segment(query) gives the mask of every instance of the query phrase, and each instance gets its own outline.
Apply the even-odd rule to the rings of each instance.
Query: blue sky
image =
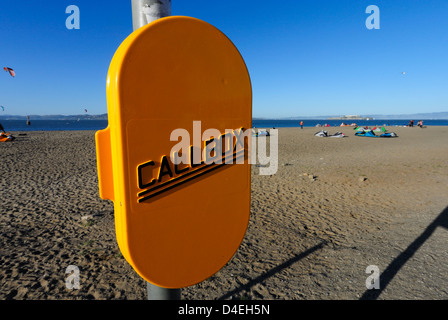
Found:
[[[231,39],[242,54],[250,73],[253,90],[253,117],[282,117],[355,114],[389,114],[448,111],[448,19],[448,1],[438,0],[368,0],[285,0],[281,1],[249,0],[172,0],[172,15],[183,15],[201,19],[217,27]],[[110,61],[117,47],[132,31],[131,1],[77,0],[20,1],[2,0],[0,4],[0,36],[2,43],[0,54],[0,105],[6,107],[2,114],[82,114],[86,108],[89,114],[106,113],[106,77]],[[80,30],[68,30],[65,25],[68,15],[65,11],[68,5],[78,5],[80,12]],[[380,11],[380,29],[367,29],[364,22],[371,15],[365,12],[368,5],[376,5]],[[17,73],[14,79],[2,69],[6,66],[13,68]]]

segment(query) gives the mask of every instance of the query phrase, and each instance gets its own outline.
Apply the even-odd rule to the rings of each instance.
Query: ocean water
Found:
[[[74,120],[34,120],[30,119],[30,125],[27,125],[26,120],[0,120],[0,122],[3,126],[6,131],[62,131],[85,130],[100,130],[106,128],[108,124],[108,120],[82,120],[78,121]]]
[[[100,130],[106,128],[108,124],[108,120],[82,120],[78,121],[74,120],[31,120],[31,124],[27,125],[25,120],[1,120],[0,122],[6,131],[60,131],[83,130]],[[378,126],[403,126],[408,124],[409,120],[356,120],[352,121],[332,120],[319,120],[304,120],[304,127],[316,127],[317,124],[323,125],[328,124],[333,127],[338,126],[343,122],[350,124],[354,122],[358,125],[371,127]],[[271,128],[294,127],[300,127],[300,120],[253,120],[252,125],[255,128]],[[424,120],[423,124],[426,126],[448,126],[448,119],[443,120]],[[418,119],[413,122],[416,127]]]

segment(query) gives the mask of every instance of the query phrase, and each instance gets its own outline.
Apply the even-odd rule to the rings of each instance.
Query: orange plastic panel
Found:
[[[242,131],[251,128],[252,98],[250,78],[245,64],[238,50],[224,34],[206,22],[191,17],[166,17],[134,31],[120,46],[112,59],[107,80],[108,127],[96,133],[97,155],[100,197],[114,201],[114,207],[117,241],[124,257],[145,280],[160,287],[181,288],[201,282],[221,269],[233,256],[245,235],[250,215],[250,166],[248,162],[247,145],[242,149]],[[243,164],[234,164],[211,162],[230,150],[232,159],[243,159]],[[176,155],[189,160],[176,164],[172,148],[181,143],[185,147]],[[175,129],[182,129],[190,136],[170,136]],[[202,136],[208,129],[216,129],[212,136]]]

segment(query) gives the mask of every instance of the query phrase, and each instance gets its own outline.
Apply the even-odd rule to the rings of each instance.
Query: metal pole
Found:
[[[148,282],[147,283],[147,299],[150,300],[181,300],[181,290],[179,289],[172,289],[159,287]]]
[[[132,4],[133,31],[157,19],[171,15],[171,0],[131,0]],[[147,300],[181,300],[181,294],[180,289],[171,289],[159,287],[148,282],[147,283]]]
[[[171,0],[131,0],[132,2],[133,29],[135,30],[157,19],[171,15]]]

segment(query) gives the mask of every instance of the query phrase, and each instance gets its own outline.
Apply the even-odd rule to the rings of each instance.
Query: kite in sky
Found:
[[[13,69],[8,67],[4,67],[4,69],[7,73],[8,71],[12,77],[15,77],[15,73]]]
[[[1,107],[3,112],[4,110],[4,106],[0,106],[0,109]]]

